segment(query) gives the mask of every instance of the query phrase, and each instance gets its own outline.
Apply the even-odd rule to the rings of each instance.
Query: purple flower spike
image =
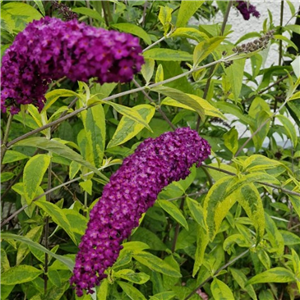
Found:
[[[138,226],[140,217],[153,205],[160,191],[171,182],[186,178],[190,173],[189,168],[196,162],[198,167],[210,154],[210,145],[193,130],[189,128],[180,128],[173,132],[167,132],[155,139],[149,138],[139,145],[135,152],[124,160],[122,165],[115,174],[111,175],[110,182],[104,187],[102,196],[91,211],[87,229],[80,243],[73,273],[70,283],[75,285],[77,295],[82,297],[84,289],[89,293],[93,293],[92,287],[99,285],[100,281],[107,276],[104,272],[107,268],[112,266],[116,260],[122,247],[121,242],[130,236],[132,229]]]
[[[132,80],[134,74],[139,72],[144,61],[141,55],[142,50],[138,39],[129,34],[106,30],[101,28],[95,28],[79,22],[75,19],[67,22],[54,18],[46,17],[28,24],[24,31],[17,35],[14,42],[7,50],[3,57],[1,71],[1,111],[6,112],[6,107],[11,107],[10,114],[18,113],[21,104],[34,104],[41,110],[44,105],[45,99],[44,95],[50,82],[65,76],[74,81],[82,81],[87,82],[91,77],[96,77],[98,82],[102,84],[106,82],[127,82]]]
[[[237,3],[236,7],[240,12],[245,20],[249,20],[250,19],[250,15],[255,16],[257,19],[260,15],[260,14],[256,9],[256,7],[245,1],[237,0],[236,3]]]

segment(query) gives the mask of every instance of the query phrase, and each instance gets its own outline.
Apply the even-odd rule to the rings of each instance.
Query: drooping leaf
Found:
[[[180,272],[179,272],[164,261],[150,253],[142,251],[133,254],[133,257],[142,264],[146,266],[151,270],[153,270],[160,273],[165,274],[169,276],[178,278],[182,276],[181,275]]]
[[[121,287],[122,289],[128,297],[132,300],[146,300],[146,299],[140,291],[133,286],[129,284],[122,281],[118,281],[118,283]]]
[[[129,23],[117,23],[115,24],[111,24],[110,26],[123,32],[126,32],[139,37],[139,38],[143,39],[144,42],[149,45],[151,44],[151,39],[147,32],[139,26]]]
[[[25,159],[29,158],[28,156],[24,154],[17,151],[11,150],[7,150],[3,159],[3,162],[1,163],[5,164],[18,161],[18,162]]]
[[[176,205],[169,201],[165,200],[158,200],[157,203],[173,218],[187,230],[188,230],[188,224],[185,218],[182,213]]]
[[[286,116],[278,114],[276,117],[281,122],[285,129],[286,133],[286,134],[291,140],[294,148],[296,148],[297,144],[298,136],[297,138],[297,133],[294,125]]]
[[[123,269],[118,271],[113,274],[114,278],[121,278],[133,283],[138,284],[143,284],[147,282],[150,278],[150,276],[145,273],[141,272],[137,273],[130,269]]]

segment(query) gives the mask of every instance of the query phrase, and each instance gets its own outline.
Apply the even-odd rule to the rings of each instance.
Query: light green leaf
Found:
[[[45,12],[43,4],[43,1],[41,0],[34,0],[35,3],[38,7],[43,16],[45,16]]]
[[[193,65],[196,66],[202,61],[218,47],[225,38],[226,37],[219,36],[221,37],[214,37],[207,40],[201,42],[194,48],[193,57]]]
[[[291,202],[293,206],[293,207],[300,218],[300,197],[295,195],[288,195],[289,199]]]
[[[159,64],[156,71],[155,78],[155,83],[160,82],[164,80],[164,72],[163,68],[161,64]]]
[[[113,273],[113,277],[116,278],[121,278],[133,283],[138,284],[143,284],[147,282],[150,278],[150,276],[142,272],[137,273],[130,269],[123,269]]]
[[[145,63],[142,65],[141,72],[145,80],[146,80],[146,84],[148,85],[152,77],[154,71],[155,61],[152,59],[145,59]]]
[[[197,246],[195,256],[195,261],[194,263],[192,276],[194,277],[197,273],[199,270],[199,269],[203,263],[205,251],[207,246],[209,242],[209,237],[206,231],[202,226],[198,225],[197,228]]]
[[[262,155],[257,154],[253,154],[255,155],[252,155],[245,160],[243,165],[245,170],[249,173],[267,170],[277,168],[282,165],[283,164],[279,161],[273,159],[269,159],[269,158]]]
[[[214,167],[219,168],[222,170],[224,170],[230,172],[234,174],[236,174],[237,170],[235,167],[225,164],[221,163],[213,163],[208,166],[210,166]],[[226,173],[217,170],[211,169],[207,168],[209,169],[207,169],[209,173],[215,181],[217,181],[222,178],[228,175],[224,174]]]
[[[79,171],[81,167],[81,165],[75,161],[73,161],[70,163],[69,170],[69,175],[70,179],[73,179]]]
[[[113,102],[107,101],[105,103],[111,106],[118,112],[124,116],[125,116],[131,119],[136,122],[141,124],[152,132],[152,131],[148,124],[141,115],[137,111],[132,108],[118,104]]]
[[[155,60],[166,61],[192,61],[192,56],[190,53],[183,51],[164,48],[151,48],[153,49],[146,50],[143,54],[144,58],[147,59],[151,58]]]
[[[45,106],[43,107],[42,112],[46,112],[60,97],[70,97],[72,96],[79,97],[79,95],[71,90],[61,89],[57,89],[47,93],[45,96],[46,100]]]
[[[283,283],[296,281],[295,275],[289,270],[281,267],[275,267],[277,268],[270,269],[255,276],[250,279],[247,283],[248,284],[267,283],[273,282],[278,283]]]
[[[182,213],[176,205],[169,201],[165,200],[158,200],[157,203],[173,218],[187,230],[188,230],[188,225],[186,220]]]
[[[41,137],[31,137],[33,138],[28,138],[18,142],[13,146],[27,146],[31,147],[34,146],[41,149],[51,152],[68,159],[68,160],[75,161],[93,171],[99,175],[101,175],[101,173],[92,165],[88,162],[83,159],[81,155],[80,155],[76,152],[72,150],[68,147],[57,141],[53,140],[49,140],[45,138]]]
[[[291,140],[293,144],[294,148],[296,148],[297,144],[297,133],[294,125],[293,124],[286,116],[282,115],[277,115],[276,118],[281,122],[285,129],[287,135]]]
[[[223,135],[224,141],[224,145],[233,153],[231,154],[235,154],[239,147],[238,140],[238,133],[234,126],[232,128]]]
[[[57,206],[51,203],[46,201],[41,201],[39,200],[35,202],[35,204],[47,213],[57,225],[63,228],[70,237],[75,244],[77,244],[77,243],[73,230],[72,226],[70,224],[68,219],[65,214],[63,210]]]
[[[120,281],[118,281],[118,283],[121,287],[122,289],[128,297],[132,300],[146,300],[146,299],[140,291],[131,285],[127,283]]]
[[[159,293],[158,293],[152,296],[150,296],[149,300],[169,300],[173,299],[176,295],[176,293],[172,291],[167,291]]]
[[[13,172],[2,172],[1,175],[1,182],[5,182],[11,179],[15,176]]]
[[[36,278],[43,273],[43,271],[28,265],[19,265],[9,269],[8,271],[2,273],[1,276],[1,284],[6,285],[12,285],[19,284],[27,282],[32,281]]]
[[[151,248],[147,244],[140,241],[129,241],[131,242],[126,242],[122,244],[123,248],[121,251],[126,250],[140,251]]]
[[[235,299],[235,298],[232,293],[230,288],[224,283],[216,278],[215,277],[211,285],[211,291],[214,298],[214,299],[219,300],[230,300]]]
[[[169,29],[171,23],[172,17],[172,15],[173,9],[167,6],[160,6],[160,9],[158,17],[159,20],[163,26],[164,30],[164,34],[166,35]]]
[[[217,181],[209,190],[206,197],[204,201],[203,208],[204,216],[208,231],[211,242],[217,233],[225,216],[226,216],[231,207],[233,206],[237,199],[233,193],[227,195],[227,191],[228,187],[232,184],[234,179],[230,176],[226,176]]]
[[[110,25],[112,28],[117,29],[123,32],[126,32],[139,37],[139,38],[143,39],[144,42],[149,45],[151,44],[151,39],[147,32],[141,28],[141,27],[134,24],[128,23],[116,23],[118,24],[114,24]]]
[[[203,213],[203,209],[201,205],[201,204],[194,200],[189,197],[186,197],[186,201],[190,212],[192,217],[199,225],[204,226],[205,226],[204,218]]]
[[[199,1],[201,0],[193,1],[182,0],[180,6],[176,23],[176,26],[177,28],[185,26],[189,20],[194,14],[201,6],[205,1]]]
[[[97,168],[101,167],[104,153],[105,145],[106,133],[105,118],[105,114],[103,108],[101,104],[97,105],[88,109],[86,114],[83,119],[86,136],[88,144],[89,161]]]
[[[29,158],[28,156],[24,154],[17,151],[11,150],[7,150],[6,152],[2,163],[5,164],[18,161],[18,162],[25,159]]]
[[[239,60],[235,60],[230,66],[225,69],[225,73],[228,78],[232,88],[232,92],[234,97],[234,99],[236,102],[238,101],[242,86],[243,77],[244,73],[245,59],[241,59]]]
[[[243,185],[239,190],[237,195],[239,204],[242,206],[249,218],[252,222],[256,230],[257,234],[257,241],[260,241],[263,237],[265,228],[265,224],[264,211],[263,204],[259,193],[253,183]]]
[[[297,51],[298,51],[298,49],[297,45],[288,38],[282,35],[276,34],[274,35],[274,39],[281,40],[287,43],[287,45],[293,48]],[[289,26],[291,26],[290,24]]]
[[[164,261],[150,253],[142,251],[133,254],[133,256],[137,261],[146,266],[151,270],[164,274],[169,276],[178,278],[182,276],[181,275],[180,272],[179,272]]]
[[[71,9],[73,10],[72,11],[79,14],[85,15],[101,22],[104,22],[104,20],[102,16],[95,10],[85,7],[75,7]]]
[[[101,281],[100,286],[97,291],[97,300],[106,300],[109,292],[109,287],[108,278],[107,280],[106,278]]]
[[[43,179],[43,177],[45,173],[46,172],[51,160],[51,156],[44,154],[38,154],[29,159],[24,168],[23,181],[24,192],[24,196],[26,200],[28,205],[31,204],[32,201],[37,192],[37,190],[41,183]]]
[[[288,101],[295,100],[299,99],[300,97],[300,91],[295,93],[288,99]],[[300,64],[300,61],[299,62]],[[300,79],[300,76],[299,77]]]
[[[297,77],[299,78],[300,76],[300,56],[297,56],[292,62],[291,64],[294,72]],[[300,92],[298,92],[299,96],[300,99]]]
[[[142,124],[138,123],[131,119],[125,116],[123,116],[120,121],[118,126],[112,138],[107,147],[107,148],[111,148],[116,146],[122,144],[131,139],[139,133],[145,126]],[[151,105],[147,104],[143,104],[139,105],[134,106],[132,110],[138,113],[147,124],[150,122],[155,113],[155,107]]]
[[[187,27],[183,27],[179,28],[175,28],[177,29],[172,33],[170,37],[182,37],[186,38],[193,39],[199,42],[204,39],[208,39],[208,37],[205,33],[201,32],[195,28]]]

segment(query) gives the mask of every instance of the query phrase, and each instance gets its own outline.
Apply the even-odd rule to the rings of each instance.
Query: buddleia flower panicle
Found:
[[[90,217],[86,231],[80,243],[73,273],[70,283],[75,285],[77,295],[82,297],[84,289],[89,293],[93,293],[92,288],[104,278],[108,276],[104,273],[107,268],[112,266],[116,260],[122,247],[121,242],[130,236],[132,230],[139,225],[139,219],[154,203],[160,191],[171,182],[186,178],[190,172],[189,168],[195,163],[199,166],[210,154],[210,146],[207,141],[200,137],[197,132],[188,128],[180,128],[173,132],[167,132],[154,139],[150,138],[141,143],[133,154],[126,158],[117,172],[112,175],[108,184],[104,187],[102,196],[90,212]]]
[[[259,18],[260,14],[256,9],[257,8],[253,5],[248,2],[250,1],[245,1],[237,0],[236,3],[235,7],[237,8],[242,15],[244,19],[245,20],[249,20],[251,15],[257,18]]]
[[[2,61],[1,74],[1,111],[5,112],[10,106],[10,114],[18,113],[21,104],[33,104],[42,110],[45,100],[44,96],[52,80],[56,80],[65,76],[74,81],[82,81],[87,82],[91,78],[95,77],[97,82],[101,83],[116,82],[127,82],[132,80],[134,74],[139,72],[144,61],[141,55],[142,50],[138,39],[129,34],[97,28],[79,22],[75,19],[65,22],[56,18],[46,17],[28,24],[26,28],[17,35],[13,43],[6,51]]]

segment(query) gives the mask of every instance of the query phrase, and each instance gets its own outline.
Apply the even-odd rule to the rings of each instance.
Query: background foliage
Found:
[[[233,45],[228,38],[231,28],[228,12],[234,8],[236,1],[61,1],[79,16],[79,20],[94,26],[127,32],[139,37],[146,63],[132,82],[124,84],[73,83],[65,78],[52,83],[46,95],[47,101],[41,113],[32,105],[12,118],[9,114],[2,114],[2,198],[1,299],[77,299],[69,281],[80,239],[84,233],[89,213],[111,175],[128,155],[147,137],[155,137],[175,127],[192,127],[212,145],[212,154],[201,168],[193,167],[187,179],[170,185],[160,193],[155,205],[143,216],[140,226],[132,232],[114,266],[107,271],[109,275],[101,284],[93,295],[85,295],[80,299],[260,299],[296,299],[300,297],[300,238],[299,234],[300,200],[300,150],[299,141],[300,93],[297,89],[300,81],[298,47],[287,35],[300,34],[300,26],[291,23],[275,26],[271,15],[263,22],[263,27],[243,36]],[[28,22],[46,15],[62,17],[51,1],[1,2],[2,54]],[[279,44],[280,63],[264,69],[263,64],[272,43]],[[241,45],[260,38],[266,41],[265,50],[253,48],[255,44]],[[208,23],[219,10],[225,18],[222,24]],[[251,134],[248,138],[236,131],[236,124],[243,124]],[[292,15],[296,16],[298,7],[287,1]],[[192,27],[188,22],[193,15],[200,24]],[[292,63],[283,65],[283,57],[289,57]],[[245,70],[245,62],[250,65],[250,71]],[[273,29],[274,38],[267,35]]]

